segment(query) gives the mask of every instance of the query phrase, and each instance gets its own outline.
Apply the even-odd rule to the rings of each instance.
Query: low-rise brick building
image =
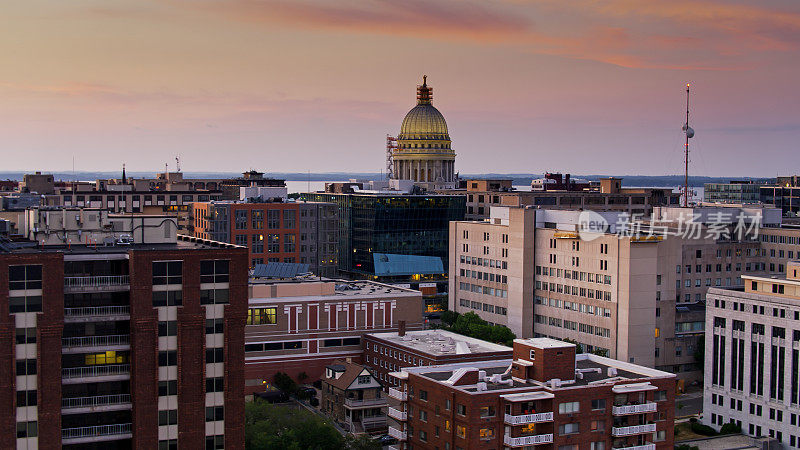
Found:
[[[547,338],[515,339],[513,359],[406,368],[391,374],[400,384],[389,390],[389,433],[400,441],[398,448],[480,449],[525,448],[572,450],[665,450],[673,448],[675,375],[591,354],[577,354],[575,345]]]
[[[373,369],[381,382],[388,385],[396,385],[398,380],[388,375],[405,367],[425,366],[511,358],[512,348],[439,329],[407,331],[402,323],[398,331],[365,334],[364,339],[364,362],[367,367]]]

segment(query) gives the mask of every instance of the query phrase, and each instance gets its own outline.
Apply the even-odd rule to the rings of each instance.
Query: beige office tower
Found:
[[[489,322],[508,326],[519,338],[548,337],[575,341],[583,351],[602,354],[612,358],[676,373],[683,379],[700,379],[702,362],[694,359],[704,332],[705,291],[711,286],[738,286],[742,274],[763,272],[765,265],[759,240],[748,239],[719,239],[707,233],[708,224],[698,223],[698,233],[680,235],[680,228],[673,223],[652,233],[634,236],[617,233],[617,224],[623,219],[620,212],[593,213],[608,225],[602,232],[580,232],[581,211],[569,211],[494,207],[489,220],[481,222],[450,222],[450,309],[460,313],[474,312]]]

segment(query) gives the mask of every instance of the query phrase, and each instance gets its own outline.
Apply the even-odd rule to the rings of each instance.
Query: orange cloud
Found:
[[[735,58],[744,48],[752,50],[787,50],[792,48],[793,35],[800,30],[800,14],[779,13],[755,7],[716,4],[708,1],[687,1],[667,2],[632,0],[613,0],[605,2],[578,0],[566,3],[560,0],[510,1],[492,4],[491,10],[485,3],[447,0],[409,0],[402,2],[384,0],[332,3],[310,0],[232,0],[225,2],[187,2],[173,0],[184,7],[200,9],[256,24],[267,23],[273,26],[365,34],[521,47],[527,52],[596,61],[625,67],[706,70],[729,70],[747,67],[747,63]],[[670,27],[649,27],[650,22],[669,23]],[[733,35],[748,43],[725,41]],[[723,37],[708,36],[709,29]],[[598,27],[598,16],[604,18]]]

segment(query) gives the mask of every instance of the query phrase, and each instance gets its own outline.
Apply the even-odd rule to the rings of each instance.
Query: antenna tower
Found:
[[[686,89],[686,120],[684,125],[682,128],[685,134],[685,138],[684,161],[685,165],[683,193],[684,201],[684,207],[688,207],[690,194],[688,176],[689,150],[689,139],[694,137],[695,132],[689,125],[689,110],[690,88],[690,84],[687,82]]]
[[[176,165],[176,170],[177,172],[181,172],[180,160],[178,156],[175,157]]]

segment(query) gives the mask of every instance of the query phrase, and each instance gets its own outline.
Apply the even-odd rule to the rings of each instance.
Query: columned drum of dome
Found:
[[[402,123],[400,133],[397,139],[397,147],[392,154],[394,179],[409,180],[426,185],[430,188],[444,188],[456,181],[456,173],[454,169],[455,153],[452,149],[446,122],[442,114],[432,104],[432,88],[427,85],[426,77],[423,77],[423,84],[417,87],[417,105],[407,113]]]

